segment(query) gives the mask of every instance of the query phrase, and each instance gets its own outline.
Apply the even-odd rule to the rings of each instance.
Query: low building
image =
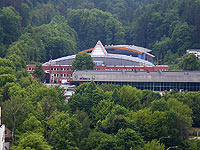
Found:
[[[200,58],[200,49],[190,49],[192,50],[187,50],[187,53],[194,54],[199,60]]]
[[[191,91],[199,91],[200,89],[200,71],[163,71],[159,70],[157,71],[153,71],[151,72],[147,71],[143,71],[137,72],[139,71],[75,71],[73,74],[73,81],[77,83],[78,84],[80,84],[84,82],[94,81],[98,84],[107,83],[125,85],[129,85],[137,88],[142,90],[146,89],[154,91],[170,91],[174,89],[175,89],[181,92],[186,91],[184,90]]]

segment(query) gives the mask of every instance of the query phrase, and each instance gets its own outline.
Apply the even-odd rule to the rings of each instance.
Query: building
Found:
[[[194,54],[199,60],[200,58],[200,49],[192,49],[190,50],[185,51],[188,53]]]
[[[0,124],[0,150],[5,150],[5,125]]]
[[[199,91],[200,89],[200,71],[163,71],[160,70],[156,71],[151,71],[153,72],[145,71],[139,71],[141,72],[135,71],[75,71],[73,74],[73,81],[77,83],[78,84],[85,82],[93,81],[98,84],[107,83],[125,85],[130,85],[142,90],[146,89],[154,91],[170,91],[174,89],[175,89],[181,92],[186,91],[184,90],[191,91]]]
[[[151,50],[144,48],[132,45],[112,45],[106,46],[104,47],[100,41],[98,41],[94,48],[88,49],[80,52],[85,52],[90,53],[91,57],[92,57],[95,64],[94,70],[98,70],[119,71],[158,71],[156,70],[168,71],[168,66],[164,65],[156,66],[153,64],[154,60],[154,55],[150,54]],[[66,81],[72,81],[72,73],[73,75],[72,67],[72,63],[75,58],[75,55],[70,55],[72,56],[68,56],[49,61],[43,64],[43,68],[45,71],[47,75],[46,76],[46,82],[48,83],[52,83]],[[35,65],[27,65],[27,71],[33,74]]]

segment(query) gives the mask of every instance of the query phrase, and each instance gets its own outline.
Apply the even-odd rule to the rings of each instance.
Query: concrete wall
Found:
[[[135,72],[117,71],[75,71],[73,75],[73,81],[91,81],[89,80],[98,81],[104,81],[123,82],[200,82],[200,72],[198,71],[194,72],[190,71],[176,71],[160,72],[162,71],[154,72]]]

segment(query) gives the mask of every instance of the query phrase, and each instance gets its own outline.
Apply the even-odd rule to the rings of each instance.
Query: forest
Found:
[[[185,54],[187,49],[196,49],[200,48],[200,0],[103,0],[99,1],[95,0],[11,0],[1,0],[0,7],[0,57],[5,57],[16,63],[20,62],[21,65],[26,64],[32,64],[36,62],[42,62],[68,55],[75,54],[79,51],[93,47],[98,40],[101,40],[104,45],[121,44],[135,45],[151,49],[156,58],[156,64],[167,64],[171,66],[175,66],[181,57]]]
[[[196,136],[196,132],[200,126],[200,92],[190,92],[180,93],[174,90],[169,93],[167,92],[162,95],[149,90],[140,90],[130,86],[123,86],[108,84],[97,85],[93,82],[89,82],[81,85],[76,88],[75,92],[66,103],[63,89],[59,85],[54,87],[48,88],[36,78],[38,77],[33,78],[24,68],[17,68],[12,61],[5,59],[0,59],[0,96],[2,111],[2,121],[12,132],[12,136],[9,140],[13,144],[10,150],[165,150],[171,147],[175,147],[179,150],[199,150],[200,140],[195,139],[191,140],[189,138]]]
[[[0,0],[0,105],[2,109],[2,122],[13,132],[10,140],[13,144],[10,150],[109,150],[164,150],[171,147],[180,150],[199,150],[200,140],[192,140],[188,138],[196,135],[196,129],[200,128],[200,92],[190,92],[180,93],[175,90],[162,95],[148,90],[140,90],[133,87],[107,84],[97,85],[93,82],[80,85],[75,91],[74,95],[70,98],[68,103],[65,102],[64,90],[58,86],[47,88],[37,78],[32,78],[25,68],[27,64],[43,63],[49,60],[77,53],[82,50],[93,47],[99,39],[104,45],[119,44],[126,44],[135,45],[151,49],[156,58],[155,64],[168,64],[171,69],[200,70],[200,62],[194,56],[185,54],[187,49],[200,49],[200,0],[82,0]]]

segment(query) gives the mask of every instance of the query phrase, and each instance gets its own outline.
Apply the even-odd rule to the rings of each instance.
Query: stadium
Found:
[[[94,70],[107,71],[158,71],[156,70],[168,71],[168,66],[164,65],[160,66],[156,66],[153,64],[155,55],[150,54],[151,50],[133,45],[107,45],[103,46],[103,44],[99,41],[98,41],[94,48],[92,48],[85,50],[81,51],[81,53],[89,53],[93,59],[95,63],[95,65]],[[47,83],[51,83],[67,81],[72,81],[72,77],[73,71],[71,70],[72,66],[72,63],[75,58],[76,55],[69,55],[71,56],[62,57],[57,59],[51,60],[43,64],[43,68],[45,71],[47,75],[46,80]],[[27,68],[28,72],[33,73],[35,65],[27,65]]]

